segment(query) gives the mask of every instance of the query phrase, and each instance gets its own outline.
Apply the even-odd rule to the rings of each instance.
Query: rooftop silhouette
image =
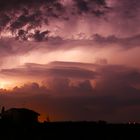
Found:
[[[65,122],[50,122],[50,118],[48,116],[46,120],[46,121],[42,123],[38,122],[38,117],[40,114],[32,110],[25,108],[13,108],[6,110],[3,106],[1,112],[0,126],[0,130],[1,134],[0,138],[4,139],[4,140],[8,139],[8,140],[12,139],[17,140],[22,140],[29,139],[40,140],[56,138],[63,138],[68,139],[66,138],[74,139],[85,138],[86,140],[89,139],[96,139],[100,140],[101,139],[116,140],[132,138],[131,139],[139,138],[139,133],[137,133],[140,129],[140,124],[136,123],[129,123],[115,124],[107,123],[106,121],[100,120],[97,122],[90,122],[86,121],[80,122],[71,122],[73,121]]]
[[[2,121],[16,123],[20,123],[18,124],[22,123],[29,124],[33,123],[37,123],[38,121],[38,117],[40,114],[32,110],[24,108],[12,108],[7,110],[6,111],[4,107],[2,107],[1,116]]]

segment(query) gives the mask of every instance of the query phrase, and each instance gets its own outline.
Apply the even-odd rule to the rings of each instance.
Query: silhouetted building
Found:
[[[12,108],[5,111],[4,107],[3,106],[1,114],[1,118],[3,121],[15,123],[19,123],[28,124],[37,123],[38,121],[38,117],[40,114],[34,111],[24,108]]]

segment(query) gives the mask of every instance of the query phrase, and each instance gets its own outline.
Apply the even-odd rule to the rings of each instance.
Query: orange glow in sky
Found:
[[[0,88],[3,89],[10,89],[14,86],[13,83],[6,81],[4,81],[0,80]]]

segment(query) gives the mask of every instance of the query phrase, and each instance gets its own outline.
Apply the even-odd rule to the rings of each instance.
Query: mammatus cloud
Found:
[[[27,1],[28,0],[23,1],[11,0],[9,2],[1,1],[1,14],[5,15],[4,18],[1,19],[1,29],[3,29],[5,25],[6,27],[7,25],[7,29],[12,30],[10,31],[14,32],[17,30],[22,28],[23,27],[27,26],[27,31],[33,28],[39,27],[40,26],[44,23],[48,24],[48,17],[55,17],[59,16],[59,12],[60,14],[63,10],[64,9],[61,3],[57,0],[48,1],[44,0],[38,0],[35,2],[31,0]],[[44,14],[45,13],[47,14]]]
[[[60,0],[54,0],[50,1],[46,0],[40,0],[34,1],[30,0],[20,1],[15,0],[11,0],[8,2],[2,1],[0,2],[1,8],[0,14],[1,18],[0,27],[1,32],[5,31],[9,31],[18,38],[23,38],[21,39],[25,40],[30,36],[33,34],[33,36],[36,35],[36,31],[34,34],[32,31],[45,25],[46,26],[51,23],[49,22],[52,20],[70,20],[68,19],[74,16],[77,16],[83,13],[87,14],[91,14],[97,17],[104,15],[108,8],[105,1],[103,0],[98,1],[96,0],[92,1],[88,0],[89,1],[81,0],[83,1],[75,0],[71,0],[71,4],[69,5],[65,4],[65,1],[64,3]]]
[[[140,33],[138,27],[140,21],[139,14],[139,4],[140,6],[139,0],[132,1],[126,0],[119,2],[116,0],[112,1],[108,0],[70,0],[68,3],[67,1],[55,0],[50,1],[46,0],[39,0],[35,1],[35,2],[31,0],[27,1],[27,0],[23,1],[11,0],[8,3],[2,0],[0,4],[1,4],[0,19],[0,23],[1,37],[3,34],[10,34],[10,33],[18,39],[23,40],[28,40],[33,39],[37,41],[42,41],[44,37],[48,36],[48,32],[50,33],[49,36],[54,35],[67,36],[71,37],[76,34],[85,33],[86,37],[87,37],[93,34],[102,34],[106,36],[112,35],[112,34],[116,36],[123,37],[133,36]],[[72,29],[70,25],[75,21],[75,27]],[[38,36],[37,38],[34,36]]]

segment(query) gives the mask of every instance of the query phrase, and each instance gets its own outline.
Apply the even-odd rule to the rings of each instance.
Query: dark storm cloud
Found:
[[[140,82],[140,70],[138,69],[133,68],[121,65],[112,65],[109,64],[105,65],[99,65],[98,69],[96,69],[100,71],[98,72],[104,74],[101,76],[109,76],[108,78],[114,78],[110,76],[112,75],[112,76],[116,76],[114,77],[120,79],[122,78],[121,82],[128,83],[129,81],[133,81],[133,79],[136,83],[136,81],[139,82]]]
[[[17,94],[15,93],[20,94],[30,95],[35,94],[48,94],[50,92],[45,86],[41,86],[37,83],[33,82],[35,83],[30,83],[22,85],[24,86],[18,87],[14,87],[12,91],[10,91],[14,94]]]
[[[132,49],[136,47],[139,47],[140,45],[140,34],[134,35],[127,37],[119,37],[115,35],[105,36],[100,35],[102,34],[93,34],[91,37],[91,39],[66,39],[64,40],[63,38],[59,37],[48,37],[48,43],[51,45],[53,45],[57,47],[54,49],[72,49],[70,48],[81,46],[81,48],[87,46],[95,48],[113,47],[115,46],[112,45],[115,45],[123,49]]]
[[[16,34],[16,39],[19,40],[23,41],[21,40],[25,41],[30,39],[38,42],[45,41],[49,40],[48,39],[48,34],[51,32],[47,30],[45,31],[35,30],[34,33],[29,33],[28,31],[21,29],[17,31],[19,32]]]
[[[112,12],[112,18],[110,18],[110,22],[111,22],[114,29],[116,29],[117,32],[121,32],[121,34],[126,35],[124,36],[139,34],[140,32],[139,28],[140,18],[139,14],[140,12],[140,1],[138,0],[126,0],[120,1],[114,0],[113,3],[114,3],[112,7],[113,11]]]
[[[39,41],[43,41],[44,39],[47,40],[47,36],[45,35],[48,35],[49,31],[45,31],[41,32],[39,30],[35,31],[35,32],[33,36],[34,40]]]
[[[0,8],[1,6],[0,14],[2,18],[0,24],[1,30],[9,30],[13,33],[14,33],[26,26],[26,31],[28,31],[37,27],[43,26],[41,25],[44,24],[48,24],[48,18],[50,17],[55,18],[59,18],[65,8],[63,6],[59,1],[60,0],[50,0],[52,1],[46,0],[39,0],[35,1],[31,0],[24,0],[26,1],[20,0],[22,1],[15,0],[14,0],[7,1],[0,1]]]
[[[31,0],[27,1],[27,0],[23,1],[11,0],[9,2],[5,1],[2,0],[0,3],[1,7],[0,16],[0,30],[3,31],[7,31],[5,30],[11,31],[14,36],[18,36],[20,34],[21,35],[21,39],[26,40],[27,40],[30,35],[31,37],[31,33],[35,35],[31,30],[36,30],[37,28],[40,33],[43,31],[38,29],[39,28],[43,27],[42,26],[42,25],[46,25],[45,29],[43,32],[47,30],[47,26],[53,21],[53,23],[57,21],[65,21],[64,25],[65,24],[71,24],[71,23],[70,19],[74,19],[75,23],[80,19],[77,17],[83,17],[86,23],[87,21],[90,27],[92,22],[94,23],[92,24],[98,25],[99,20],[96,19],[103,19],[105,20],[101,20],[100,26],[104,26],[104,22],[105,22],[105,26],[112,28],[114,34],[115,33],[120,35],[129,36],[139,34],[139,27],[140,19],[139,14],[140,10],[139,7],[140,3],[139,0],[129,1],[131,0],[126,0],[118,2],[117,0],[112,1],[113,4],[109,5],[109,1],[107,0],[71,0],[71,4],[62,4],[64,3],[58,0],[39,0],[35,1]],[[18,32],[20,31],[18,30],[25,30],[24,35]],[[40,39],[39,41],[41,40],[42,41],[44,39]],[[64,31],[65,33],[65,28]],[[26,38],[25,36],[26,33]]]
[[[86,13],[90,13],[96,16],[101,16],[105,14],[105,12],[107,9],[108,8],[105,0],[74,0],[75,5],[79,13],[79,14]]]
[[[136,47],[139,47],[140,45],[140,37],[139,33],[138,35],[135,35],[130,37],[120,38],[115,36],[115,35],[104,37],[98,34],[94,34],[96,35],[93,35],[93,40],[95,40],[95,42],[96,42],[103,45],[108,44],[115,44],[120,46],[124,49],[128,49]]]
[[[0,23],[0,27],[1,31],[3,31],[7,30],[11,31],[13,35],[17,34],[17,33],[20,29],[24,29],[27,33],[28,32],[32,29],[38,28],[42,26],[43,25],[47,25],[49,24],[51,19],[62,20],[67,20],[72,17],[75,16],[79,15],[80,13],[84,13],[94,15],[95,17],[99,17],[102,15],[104,15],[108,8],[105,1],[103,0],[92,0],[94,1],[88,0],[75,0],[70,2],[74,4],[69,5],[65,5],[59,0],[35,0],[37,1],[29,0],[20,0],[22,1],[14,0],[6,1],[2,0],[1,2],[0,0],[0,18],[1,16]],[[74,11],[74,16],[73,14]]]
[[[140,83],[140,73],[139,69],[130,68],[122,65],[118,65],[100,64],[83,63],[71,62],[61,62],[57,61],[47,64],[42,64],[28,63],[23,66],[20,68],[6,69],[2,69],[0,73],[9,76],[17,76],[22,77],[26,76],[47,78],[48,77],[65,78],[84,79],[96,79],[100,78],[104,80],[116,79],[112,82],[113,85],[113,82],[122,85],[131,85],[135,84]],[[117,85],[116,88],[118,88]]]
[[[20,40],[15,41],[14,39],[0,39],[0,55],[2,56],[1,61],[4,61],[4,58],[12,56],[15,56],[27,54],[32,52],[37,51],[41,53],[47,53],[52,52],[58,50],[62,50],[66,51],[71,50],[75,48],[79,48],[83,49],[86,47],[85,46],[89,48],[95,48],[99,49],[106,48],[121,48],[124,50],[132,49],[140,46],[140,37],[139,33],[138,35],[122,38],[118,37],[114,35],[105,37],[99,34],[94,35],[93,34],[92,39],[84,39],[80,40],[70,39],[65,40],[62,38],[58,36],[56,37],[50,37],[48,36],[49,32],[48,30],[42,32],[38,31],[37,30],[34,34],[30,34],[30,36],[26,35],[28,34],[27,32],[23,30],[19,30],[18,34],[16,37]],[[26,40],[29,38],[34,39],[34,41],[23,41],[21,40]]]
[[[132,93],[135,94],[137,90],[136,86],[140,84],[140,70],[129,67],[128,67],[121,65],[97,64],[99,65],[85,63],[59,62],[52,62],[54,63],[46,64],[47,65],[36,64],[30,63],[21,68],[7,69],[3,69],[1,70],[1,74],[14,77],[25,77],[30,78],[28,77],[33,77],[37,79],[40,78],[44,80],[52,78],[54,80],[50,83],[55,83],[56,81],[56,85],[59,85],[58,87],[67,87],[70,83],[69,79],[88,80],[96,80],[101,82],[97,83],[97,88],[98,92],[102,92],[102,94],[114,94],[116,95],[123,92],[122,96],[128,93]],[[89,85],[87,80],[86,82],[85,80],[84,85]],[[84,87],[81,82],[81,84],[79,84],[80,87]],[[64,86],[60,86],[61,84]]]
[[[116,11],[117,10],[118,10],[118,14],[122,17],[121,18],[131,19],[132,17],[132,19],[138,16],[139,14],[139,12],[140,8],[139,10],[140,2],[139,0],[132,0],[134,1],[128,0],[124,0],[120,2],[116,1],[114,1],[116,5],[114,5]]]
[[[99,48],[99,57],[105,54],[108,58],[110,55],[104,51],[100,53],[101,48],[107,48],[107,49],[119,47],[126,50],[123,57],[125,61],[126,57],[127,49],[131,49],[140,46],[140,32],[139,28],[140,20],[140,0],[124,0],[120,1],[116,0],[109,1],[113,4],[108,7],[108,0],[74,0],[69,4],[64,4],[57,0],[20,0],[22,1],[12,0],[7,1],[1,0],[0,3],[0,32],[10,31],[18,40],[9,39],[5,38],[0,40],[0,51],[1,61],[6,64],[6,60],[2,60],[5,58],[10,58],[10,68],[2,68],[0,71],[1,78],[5,77],[10,80],[13,79],[22,82],[30,79],[31,83],[26,83],[22,86],[16,87],[11,90],[0,89],[0,99],[1,105],[21,107],[26,102],[27,107],[33,107],[30,109],[38,109],[43,110],[43,112],[55,114],[57,120],[97,120],[102,119],[116,121],[126,121],[133,120],[140,121],[140,101],[140,70],[135,68],[128,67],[121,65],[109,65],[106,60],[99,60],[99,63],[93,64],[88,63],[62,62],[56,61],[45,65],[39,64],[29,63],[13,69],[15,61],[12,61],[12,56],[17,57],[21,64],[25,61],[37,61],[38,55],[46,55],[45,59],[42,63],[51,59],[47,60],[51,51],[56,52],[50,57],[56,57],[58,51],[80,50],[86,54],[87,58],[91,57],[87,54],[91,49],[90,48]],[[76,22],[80,23],[80,31],[88,26],[89,28],[85,32],[90,30],[94,35],[92,36],[85,33],[79,33],[79,39],[75,39],[78,33],[77,32],[73,39],[68,39],[64,38],[66,31],[69,35],[71,33],[65,29],[60,36],[58,31],[58,36],[51,36],[52,31],[46,28],[51,22],[56,23],[64,20],[65,27],[68,28],[67,24],[70,24],[69,30],[73,31],[77,30]],[[116,60],[112,59],[110,63],[122,63],[118,55]],[[80,60],[86,60],[84,55],[79,57]],[[41,25],[45,25],[45,29],[41,30]],[[92,55],[96,57],[96,49],[95,50]],[[69,52],[70,59],[75,60]],[[96,28],[102,32],[96,33]],[[133,54],[131,55],[138,58],[138,55]],[[36,83],[39,79],[43,83]],[[91,24],[95,27],[90,29],[90,28]],[[57,56],[61,59],[57,59],[61,60],[63,56]],[[4,95],[1,93],[13,93]],[[24,41],[30,39],[34,41]],[[74,29],[73,22],[76,27]],[[25,59],[26,55],[28,60]]]
[[[58,77],[60,78],[55,77],[54,78],[48,79],[44,82],[43,83],[47,85],[49,89],[53,91],[53,93],[54,91],[56,95],[63,96],[81,96],[87,94],[85,95],[93,94],[94,92],[93,86],[92,85],[90,81],[91,80],[84,80],[82,79],[76,82],[76,84],[72,84],[71,82],[75,79],[68,78]]]
[[[115,35],[105,36],[100,35],[102,34],[93,34],[91,37],[91,39],[64,39],[59,36],[55,37],[48,37],[48,42],[51,46],[52,45],[56,46],[55,49],[73,49],[71,48],[81,46],[81,48],[85,46],[87,46],[95,48],[114,47],[114,46],[111,45],[117,45],[117,46],[127,50],[128,49],[132,49],[136,47],[139,47],[140,45],[140,34],[133,35],[128,37],[119,37]]]
[[[92,64],[68,62],[53,62],[49,64],[51,65],[49,66],[65,67],[69,68],[70,67],[74,67],[74,66],[79,68],[83,67],[82,68],[93,70],[96,74],[97,75],[93,78],[96,80],[97,80],[96,94],[103,95],[117,96],[121,97],[123,96],[129,98],[129,97],[132,98],[136,96],[139,96],[139,89],[137,89],[137,85],[140,85],[140,70],[129,67],[128,67],[121,65],[98,64]],[[88,77],[86,77],[90,79],[92,78]],[[99,79],[99,83],[98,81]]]
[[[71,67],[64,67],[60,66],[52,67],[47,67],[47,65],[45,65],[41,67],[41,65],[38,66],[38,65],[28,64],[27,66],[26,64],[24,68],[2,69],[1,71],[1,74],[12,76],[18,76],[25,77],[23,76],[29,77],[27,76],[32,77],[43,77],[41,78],[50,77],[65,77],[69,78],[84,79],[94,79],[97,75],[97,73],[93,71],[81,68]],[[31,66],[33,65],[33,67]]]
[[[98,65],[97,70],[100,75],[99,79],[97,78],[97,84],[95,89],[91,86],[91,82],[88,80],[79,81],[76,85],[71,84],[71,79],[64,77],[56,77],[50,80],[47,79],[46,84],[44,82],[44,86],[40,86],[36,83],[26,84],[20,87],[17,87],[13,89],[12,93],[15,93],[14,96],[8,97],[12,94],[4,95],[0,95],[1,104],[5,104],[8,102],[9,105],[13,105],[20,106],[19,102],[21,103],[25,103],[31,107],[32,103],[32,108],[39,109],[39,108],[45,112],[53,116],[50,117],[61,120],[96,120],[103,119],[109,121],[116,121],[114,122],[123,121],[139,121],[140,112],[139,114],[140,104],[140,89],[135,87],[135,84],[140,84],[140,71],[137,69],[127,67],[120,65],[106,65]],[[68,62],[62,63],[58,62],[57,65],[64,65],[68,66],[69,64]],[[41,65],[32,64],[34,68],[37,67],[45,67]],[[18,96],[20,92],[25,95],[23,96]],[[70,63],[70,66],[75,65],[75,64]]]

